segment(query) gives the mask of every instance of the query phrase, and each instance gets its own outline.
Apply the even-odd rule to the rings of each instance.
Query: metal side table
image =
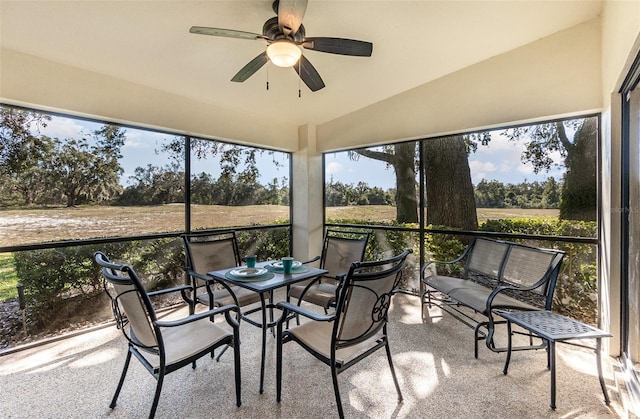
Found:
[[[594,327],[550,311],[510,311],[495,310],[495,313],[507,320],[508,328],[508,345],[507,356],[503,372],[506,376],[508,370],[512,349],[512,323],[517,325],[547,341],[548,345],[548,367],[551,373],[551,401],[550,405],[551,409],[556,409],[556,376],[555,343],[560,342],[579,339],[587,339],[591,338],[596,340],[596,348],[572,343],[574,345],[594,349],[596,353],[597,367],[600,385],[607,405],[610,401],[603,376],[601,361],[601,338],[611,337],[612,335]]]

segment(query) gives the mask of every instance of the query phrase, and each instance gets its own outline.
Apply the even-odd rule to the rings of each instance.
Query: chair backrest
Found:
[[[234,231],[226,231],[222,232],[189,234],[182,236],[184,242],[187,261],[187,266],[199,274],[205,274],[208,272],[241,265],[241,261],[238,248],[236,236]]]
[[[104,288],[111,301],[113,313],[117,324],[122,330],[127,339],[133,344],[152,353],[159,353],[159,340],[152,322],[157,319],[150,300],[139,278],[133,269],[129,265],[111,263],[107,257],[102,252],[96,252],[94,256],[96,263],[101,267],[104,280]]]
[[[343,231],[339,230],[327,230],[324,240],[320,264],[320,268],[328,270],[326,276],[335,278],[337,275],[348,272],[350,267],[353,262],[358,262],[363,261],[367,244],[370,236],[370,232]]]
[[[546,249],[516,244],[511,244],[501,275],[501,282],[522,287],[532,287],[539,283],[539,286],[529,292],[545,297],[545,309],[551,308],[553,294],[565,252],[553,249]]]
[[[410,248],[398,255],[385,260],[369,262],[356,262],[352,263],[348,272],[340,278],[339,294],[336,310],[336,320],[334,326],[334,345],[336,349],[357,344],[369,338],[379,332],[386,324],[388,311],[393,293],[401,279],[402,271],[408,255],[413,252]]]
[[[501,269],[506,255],[509,248],[509,244],[504,242],[480,238],[476,238],[467,263],[467,276],[470,273],[481,275],[496,280],[499,278]]]

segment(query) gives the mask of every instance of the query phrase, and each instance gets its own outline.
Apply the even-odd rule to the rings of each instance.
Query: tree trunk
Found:
[[[397,221],[400,223],[418,223],[418,206],[415,173],[415,143],[411,142],[409,143],[396,144],[395,149],[395,162],[394,166],[396,178],[396,201]]]
[[[449,137],[425,140],[423,144],[424,154],[423,158],[426,187],[427,212],[426,223],[430,225],[441,226],[467,230],[477,230],[478,226],[474,192],[468,160],[464,137],[460,136]]]
[[[575,132],[573,144],[565,145],[567,153],[565,163],[567,170],[565,174],[560,205],[560,219],[565,219],[587,221],[595,221],[597,210],[597,130],[597,118],[587,118],[581,127]]]
[[[377,151],[365,149],[354,150],[354,152],[360,155],[377,160],[386,162],[394,168],[396,179],[396,218],[398,223],[418,223],[418,208],[417,193],[415,175],[415,154],[416,142],[408,142],[406,143],[399,143],[392,146],[386,151]]]

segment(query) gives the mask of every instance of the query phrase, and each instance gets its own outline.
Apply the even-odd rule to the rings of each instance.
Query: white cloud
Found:
[[[478,171],[487,172],[494,172],[496,171],[496,167],[494,163],[492,162],[476,160],[470,160],[469,162],[469,166],[472,172]]]
[[[334,161],[327,164],[325,169],[327,174],[335,174],[341,172],[343,169],[343,165],[339,163]]]
[[[77,122],[79,121],[68,118],[58,117],[53,117],[51,120],[46,122],[48,126],[39,128],[40,134],[45,135],[51,138],[57,138],[62,139],[75,137],[91,131]],[[31,127],[35,132],[36,126]]]

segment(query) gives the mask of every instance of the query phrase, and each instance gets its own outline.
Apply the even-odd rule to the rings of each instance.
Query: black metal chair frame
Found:
[[[209,309],[214,309],[214,296],[210,285],[213,283],[222,287],[231,295],[234,300],[236,305],[240,307],[239,302],[235,294],[228,285],[221,281],[217,281],[204,273],[199,273],[192,269],[194,265],[190,249],[188,245],[191,241],[213,237],[216,237],[215,241],[224,242],[228,241],[233,250],[234,256],[234,260],[230,262],[228,267],[241,265],[241,260],[236,238],[235,231],[230,230],[228,231],[220,231],[205,233],[194,233],[182,235],[185,252],[186,264],[185,269],[186,273],[191,280],[191,285],[193,289],[193,301],[194,305],[200,303],[204,304],[203,300],[197,296],[197,288],[204,286],[208,296]],[[204,285],[198,285],[198,281],[202,281]]]
[[[349,263],[355,262],[359,262],[363,260],[365,255],[366,249],[371,232],[367,231],[353,231],[328,229],[325,233],[321,255],[317,256],[312,259],[303,262],[303,264],[308,264],[320,261],[319,265],[320,269],[326,269],[327,254],[330,241],[333,240],[353,243],[358,242],[363,243],[362,252],[357,260],[347,261],[346,269]],[[313,292],[313,288],[318,286],[325,279],[330,279],[338,282],[338,276],[346,272],[328,272],[330,273],[318,277],[308,282],[301,293],[298,299],[299,307],[303,301],[308,301],[304,298],[309,292]],[[326,314],[328,308],[335,305],[335,298],[323,307]],[[336,287],[336,297],[337,295],[337,284]]]
[[[407,256],[412,253],[412,249],[408,249],[397,256],[380,261],[368,262],[354,262],[347,273],[340,276],[339,293],[335,313],[329,315],[316,313],[288,302],[280,302],[276,306],[284,311],[277,325],[277,401],[281,402],[282,382],[283,344],[292,341],[296,342],[317,359],[330,366],[336,402],[340,419],[344,417],[337,378],[339,374],[381,348],[385,348],[389,365],[398,396],[398,402],[402,401],[402,395],[396,375],[388,342],[387,327],[387,316],[391,299],[400,281]],[[333,322],[331,338],[330,353],[328,357],[305,343],[295,335],[295,328],[284,330],[283,325],[287,324],[287,319],[298,314],[316,322]],[[346,339],[342,338],[344,323],[349,315],[351,297],[356,287],[359,291],[366,290],[374,293],[376,298],[371,313],[365,316],[367,321],[371,322],[368,328],[360,334]],[[357,356],[343,363],[337,360],[337,350],[364,342],[376,336],[376,342],[369,348]],[[378,294],[368,283],[385,279],[393,276],[393,283],[383,292]]]
[[[104,279],[103,284],[105,291],[111,300],[113,313],[118,327],[123,333],[128,342],[128,348],[124,366],[114,395],[110,404],[110,408],[114,408],[123,385],[132,355],[136,357],[149,373],[156,379],[157,383],[149,418],[153,418],[157,408],[164,378],[168,374],[190,364],[195,368],[197,359],[211,353],[220,346],[234,347],[234,360],[236,403],[239,408],[241,404],[241,388],[239,323],[231,313],[239,314],[239,308],[233,304],[193,315],[190,307],[190,316],[177,320],[164,321],[158,320],[150,297],[176,292],[180,292],[184,300],[190,303],[186,293],[192,291],[191,286],[185,285],[147,293],[141,281],[135,271],[129,265],[111,263],[107,257],[101,252],[95,252],[94,259],[101,268]],[[224,314],[227,322],[232,328],[233,332],[227,337],[218,341],[202,350],[174,363],[167,363],[166,356],[166,343],[163,338],[163,329],[182,326],[192,322],[201,321],[212,321],[215,315]],[[126,332],[129,321],[126,314],[121,309],[118,301],[128,292],[136,292],[152,326],[157,345],[149,346],[142,343],[138,340],[132,330]],[[114,295],[114,291],[109,289],[109,284],[116,284],[135,287],[133,289]],[[141,352],[145,352],[159,357],[159,367],[154,367]]]

